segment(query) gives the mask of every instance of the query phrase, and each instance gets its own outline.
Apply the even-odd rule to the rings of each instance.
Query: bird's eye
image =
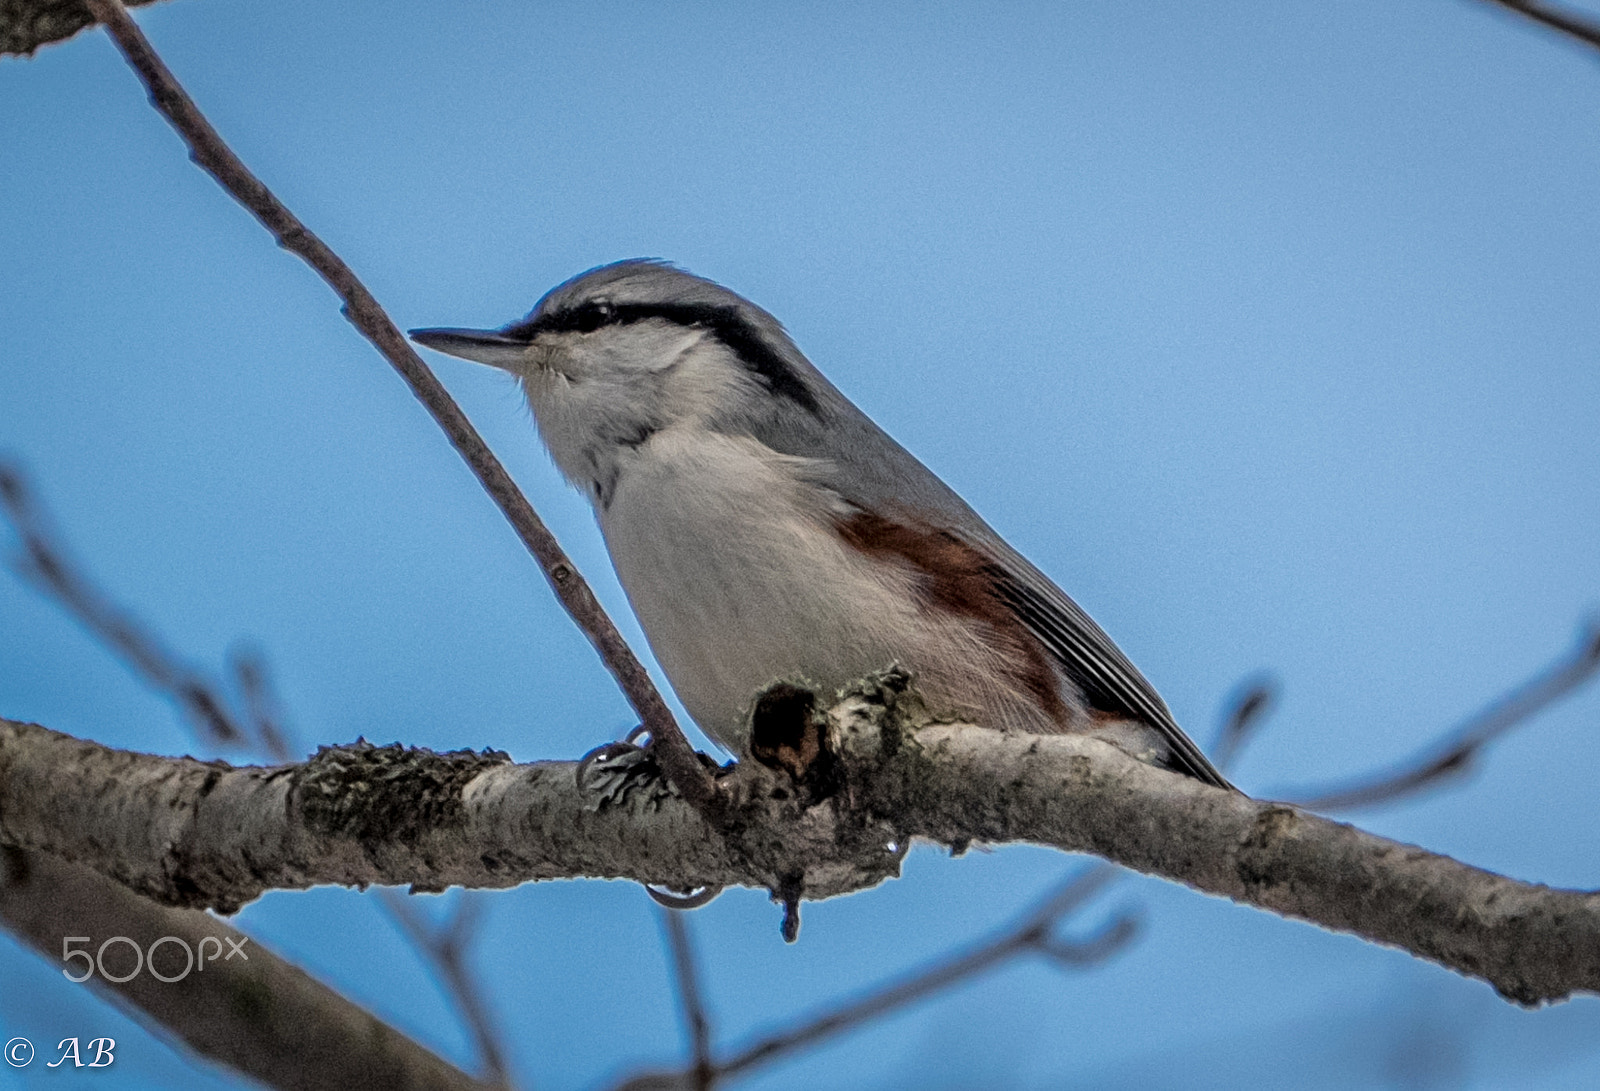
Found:
[[[591,302],[583,305],[573,312],[570,319],[570,328],[581,333],[593,332],[614,320],[615,310],[609,303],[599,302]]]

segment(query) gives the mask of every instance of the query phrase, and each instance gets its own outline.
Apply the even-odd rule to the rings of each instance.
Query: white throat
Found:
[[[662,433],[691,437],[712,431],[712,421],[763,392],[728,349],[706,330],[667,325],[642,324],[604,335],[571,338],[540,353],[521,375],[524,391],[545,445],[564,476],[590,498],[598,513],[607,509],[623,476],[636,467]]]

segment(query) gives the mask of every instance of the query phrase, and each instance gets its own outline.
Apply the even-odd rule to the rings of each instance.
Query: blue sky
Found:
[[[1202,740],[1240,677],[1268,668],[1285,688],[1276,718],[1236,771],[1246,790],[1268,794],[1394,761],[1563,651],[1600,604],[1600,73],[1593,56],[1482,3],[946,5],[332,5],[181,0],[139,12],[151,39],[236,151],[362,275],[401,326],[504,324],[573,272],[625,256],[664,256],[733,287],[774,312],[831,378],[1097,616]],[[269,655],[300,739],[506,748],[521,760],[575,756],[632,726],[624,702],[460,461],[317,280],[192,165],[101,34],[0,63],[0,448],[26,463],[76,549],[112,591],[199,663],[216,663],[241,638]],[[1531,1014],[1410,957],[1137,877],[1097,901],[1084,926],[1139,906],[1147,927],[1132,950],[1088,973],[1022,962],[751,1080],[747,1086],[1410,1085],[1580,1087],[1600,1079],[1600,1009],[1592,998]],[[801,943],[786,948],[764,894],[734,891],[694,916],[719,1036],[730,1042],[926,959],[1009,918],[1077,864],[1051,851],[1009,846],[955,860],[918,848],[899,883],[807,909]],[[582,1087],[683,1054],[655,914],[635,886],[547,883],[495,896],[478,957],[523,1077],[538,1087]],[[1526,880],[1597,887],[1600,686],[1541,716],[1459,788],[1356,819],[1375,829]],[[11,577],[0,579],[0,714],[155,753],[193,752],[185,725],[69,621]],[[469,1064],[468,1040],[369,896],[325,890],[264,897],[238,923],[445,1054]],[[118,1035],[117,1086],[227,1086],[0,937],[0,1030]],[[506,377],[437,356],[435,367],[634,636],[587,505],[556,478]]]

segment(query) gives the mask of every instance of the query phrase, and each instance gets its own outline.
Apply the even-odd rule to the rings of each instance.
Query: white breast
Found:
[[[657,657],[683,702],[700,726],[729,749],[739,751],[749,702],[772,681],[802,679],[830,689],[914,655],[915,633],[926,626],[908,575],[847,548],[831,527],[838,501],[806,479],[807,461],[777,454],[755,441],[698,430],[666,429],[637,450],[621,473],[609,507],[599,517],[618,574]]]

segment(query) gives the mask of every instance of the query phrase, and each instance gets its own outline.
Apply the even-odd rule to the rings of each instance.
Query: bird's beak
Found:
[[[505,370],[519,371],[530,343],[525,339],[510,336],[500,331],[457,328],[427,328],[408,330],[408,336],[417,343],[443,353]]]

